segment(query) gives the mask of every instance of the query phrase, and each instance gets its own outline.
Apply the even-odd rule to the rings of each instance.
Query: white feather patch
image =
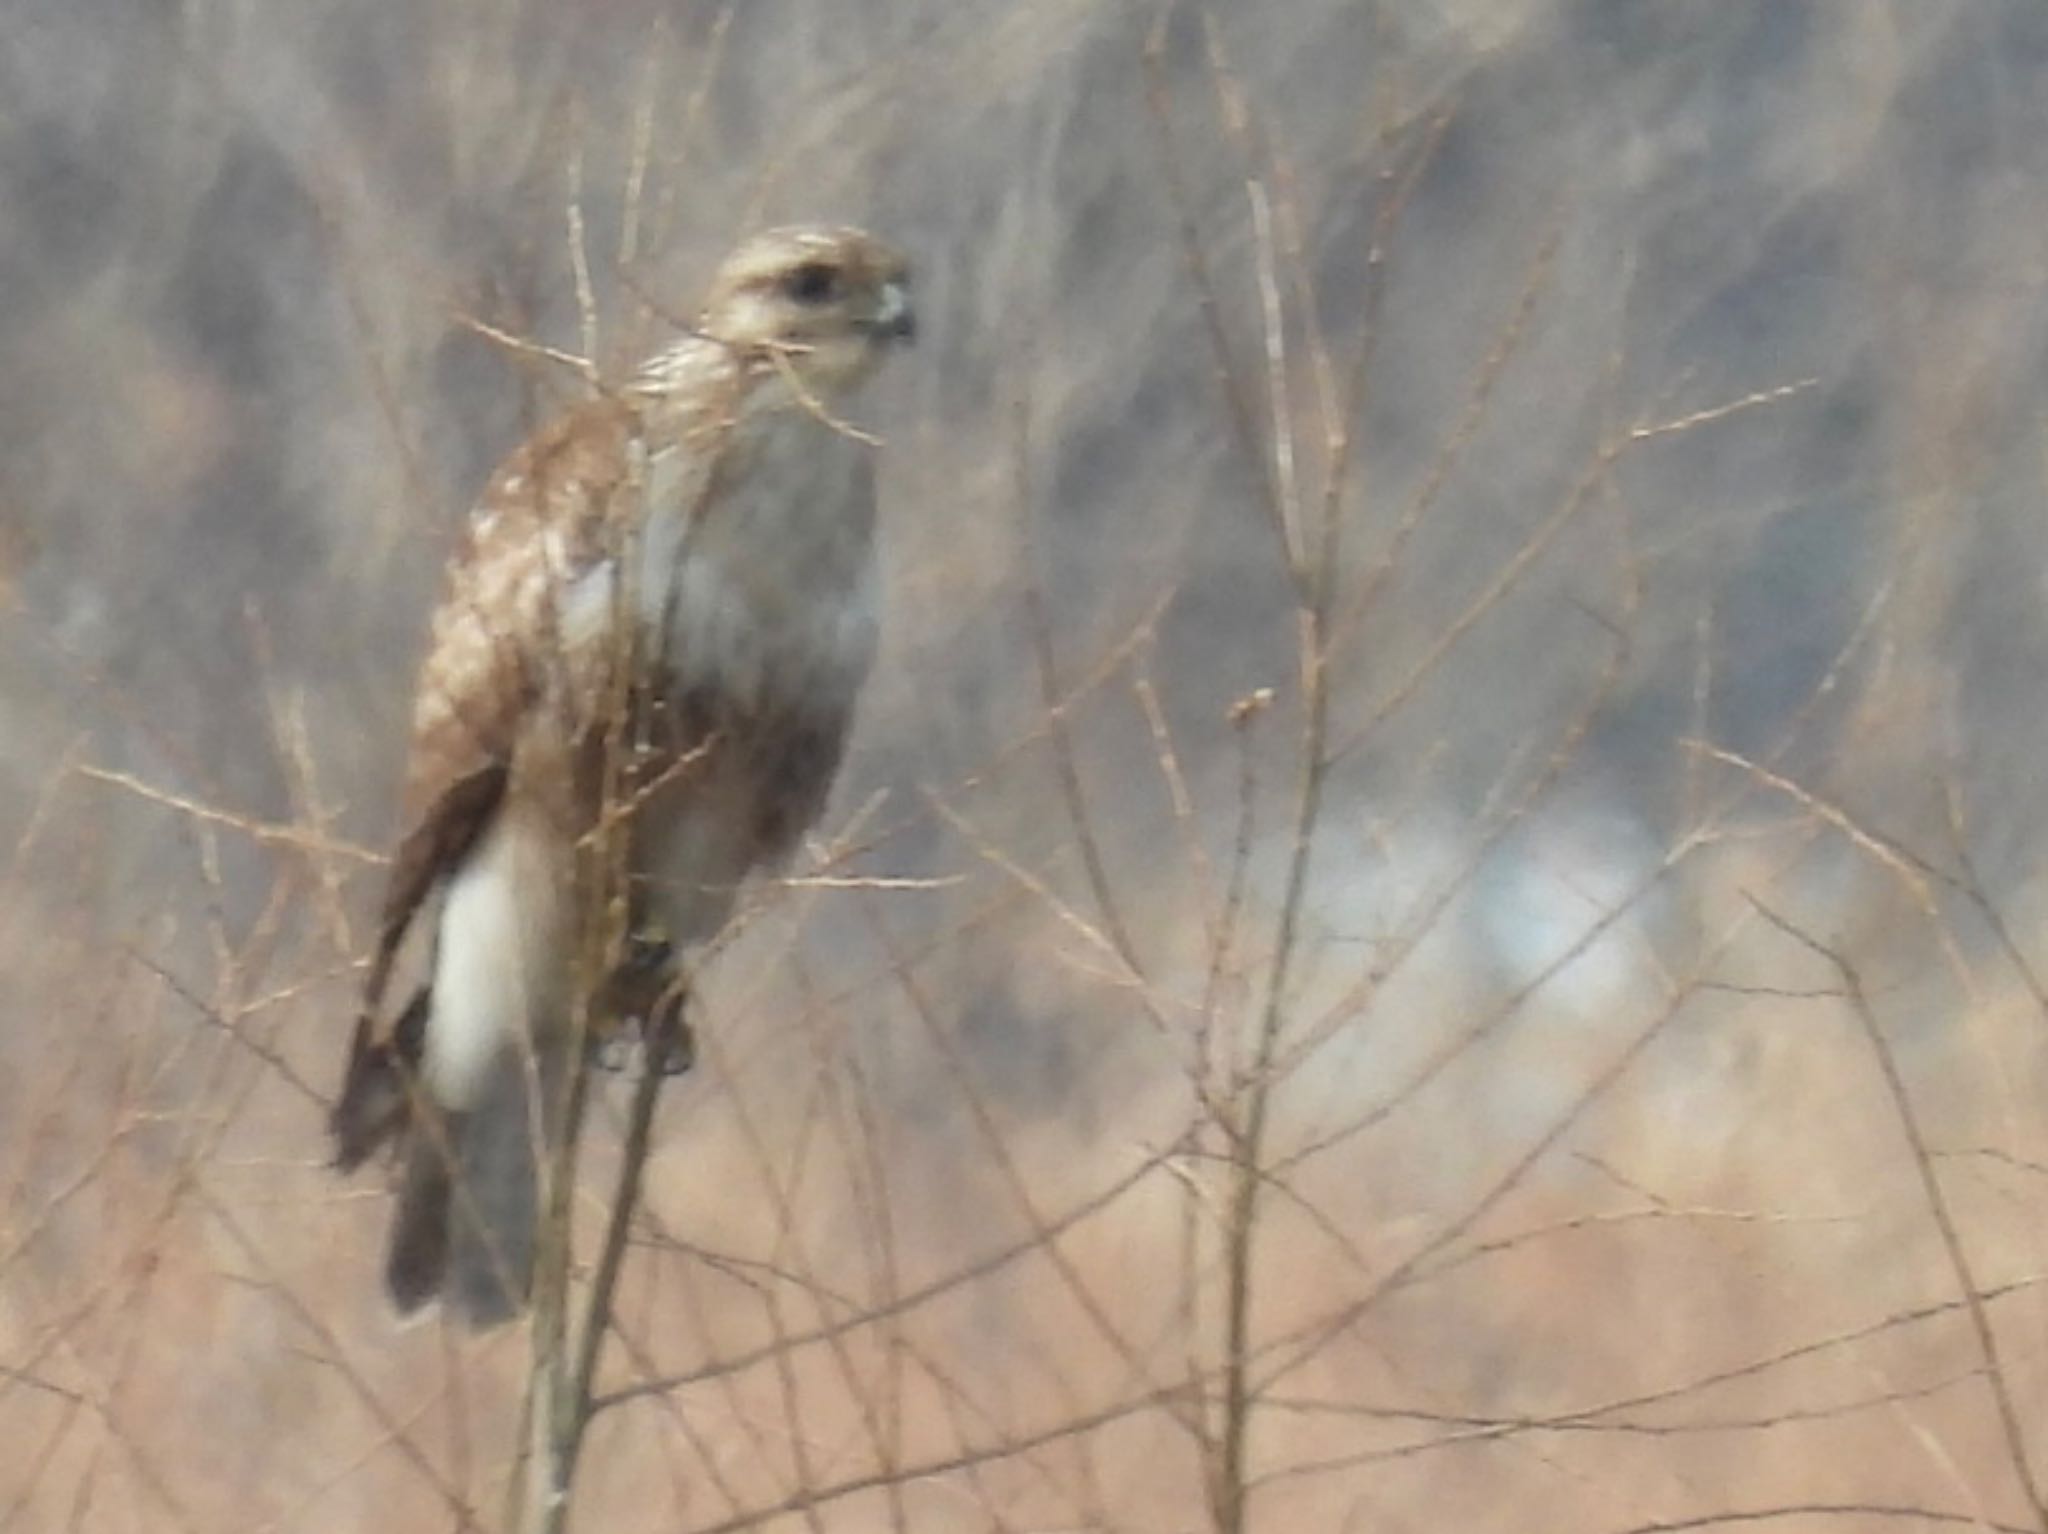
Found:
[[[546,1025],[560,1000],[566,951],[562,902],[563,872],[548,834],[510,811],[500,816],[451,880],[442,913],[435,964],[432,1011],[424,1047],[423,1076],[436,1101],[458,1112],[476,1103],[502,1050],[530,1040],[536,1019]]]

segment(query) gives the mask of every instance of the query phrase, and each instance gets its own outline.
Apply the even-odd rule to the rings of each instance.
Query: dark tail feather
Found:
[[[475,1101],[462,1112],[437,1112],[422,1102],[416,1115],[411,1076],[419,1063],[429,998],[423,990],[407,1008],[388,1044],[373,1041],[367,1022],[359,1026],[343,1096],[332,1117],[338,1164],[345,1170],[363,1161],[384,1139],[405,1128],[405,1166],[384,1270],[387,1290],[398,1312],[408,1315],[438,1297],[469,1325],[481,1328],[500,1324],[524,1310],[531,1284],[538,1212],[536,1146],[552,1137],[535,1133],[534,1081],[519,1050],[504,1049]],[[540,1064],[540,1090],[551,1097],[560,1072],[559,1049],[548,1052]]]
[[[474,1327],[490,1327],[517,1316],[527,1303],[534,1263],[538,1209],[538,1184],[533,1086],[520,1051],[508,1049],[501,1054],[478,1101],[464,1115],[454,1141],[461,1180],[454,1197],[445,1295],[452,1309]]]
[[[387,1292],[401,1316],[413,1313],[440,1294],[448,1266],[452,1182],[447,1158],[430,1126],[418,1126],[408,1145],[404,1176],[392,1227],[385,1274]],[[460,1124],[445,1120],[438,1126],[451,1136],[460,1132]]]
[[[485,1329],[513,1318],[524,1308],[531,1281],[537,1216],[536,1178],[527,1085],[514,1052],[505,1052],[477,1103],[467,1111],[434,1115],[431,1121],[413,1125],[387,1256],[386,1287],[398,1312],[407,1315],[439,1297],[469,1326]]]

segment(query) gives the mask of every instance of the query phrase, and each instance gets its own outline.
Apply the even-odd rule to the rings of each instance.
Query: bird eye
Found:
[[[830,301],[839,295],[839,275],[831,265],[820,262],[809,262],[797,267],[785,280],[785,290],[792,299],[805,304],[820,304]]]

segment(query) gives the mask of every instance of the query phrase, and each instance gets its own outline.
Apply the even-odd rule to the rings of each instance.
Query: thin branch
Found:
[[[1941,1239],[1977,1343],[1987,1385],[2003,1432],[2009,1465],[2034,1515],[2037,1534],[2048,1531],[2048,1504],[2044,1502],[2027,1449],[2027,1432],[2014,1400],[1984,1299],[1919,1123],[1918,1112],[1890,1044],[1869,1003],[1858,972],[1838,948],[1824,943],[1750,894],[1749,903],[1773,925],[1829,964],[1840,977],[1847,1001],[1864,1034],[1884,1080],[1932,1219]]]

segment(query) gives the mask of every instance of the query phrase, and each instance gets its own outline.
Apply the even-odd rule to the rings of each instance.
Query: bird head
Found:
[[[768,231],[746,240],[720,268],[698,322],[698,331],[730,347],[791,368],[807,388],[837,394],[864,379],[884,353],[914,336],[907,261],[898,251],[861,230],[843,227],[799,226]]]

